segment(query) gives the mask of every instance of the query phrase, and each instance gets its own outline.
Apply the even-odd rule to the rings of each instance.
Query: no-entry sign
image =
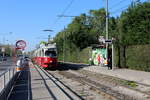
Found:
[[[23,51],[26,46],[26,42],[23,40],[18,40],[16,43],[16,48],[18,49],[22,49]]]

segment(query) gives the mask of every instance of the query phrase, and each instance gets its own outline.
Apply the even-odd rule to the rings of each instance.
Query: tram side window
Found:
[[[54,57],[56,57],[56,52],[54,51],[46,51],[45,54],[45,56]]]

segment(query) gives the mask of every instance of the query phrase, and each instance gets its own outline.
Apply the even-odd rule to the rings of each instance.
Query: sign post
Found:
[[[16,64],[16,59],[17,55],[16,54],[17,52],[15,51],[20,50],[24,51],[22,50],[24,50],[26,46],[26,42],[23,40],[19,40],[16,42],[16,46],[14,50],[14,61]]]
[[[111,63],[112,69],[113,71],[114,69],[114,43],[113,45],[114,38],[107,40],[105,40],[106,45],[107,44],[111,44],[112,46],[112,52],[111,56],[112,54],[112,60],[111,58],[112,62],[112,65]]]
[[[102,36],[99,37],[99,42],[106,44],[106,45],[111,44],[112,46],[112,55],[111,53],[112,57],[111,61],[112,59],[112,65],[111,63],[112,69],[113,71],[115,66],[114,59],[114,52],[115,54],[114,49],[114,43],[113,43],[115,40],[115,38],[109,39],[105,40],[107,39],[103,39],[105,38]],[[107,53],[108,53],[108,52],[107,51]],[[108,62],[108,59],[107,60]]]
[[[5,55],[5,48],[3,46],[1,50],[2,54],[2,58],[3,56],[2,61],[4,61]]]

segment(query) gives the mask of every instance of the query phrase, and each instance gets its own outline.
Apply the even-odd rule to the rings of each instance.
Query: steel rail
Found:
[[[71,95],[63,89],[55,80],[57,80],[61,85],[68,89],[71,93],[73,93],[75,96],[78,97],[80,100],[85,100],[81,96],[76,93],[64,84],[62,84],[62,82],[56,78],[56,77],[51,74],[43,69],[41,68],[36,66],[36,68],[39,68],[70,100],[73,100],[73,97],[71,97]],[[54,79],[56,79],[54,80]],[[53,78],[53,79],[52,79]]]

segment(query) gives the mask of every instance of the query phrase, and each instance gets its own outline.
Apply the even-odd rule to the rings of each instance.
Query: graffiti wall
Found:
[[[106,54],[106,48],[96,48],[92,50],[92,61],[94,65],[101,65],[102,66],[107,65]]]

